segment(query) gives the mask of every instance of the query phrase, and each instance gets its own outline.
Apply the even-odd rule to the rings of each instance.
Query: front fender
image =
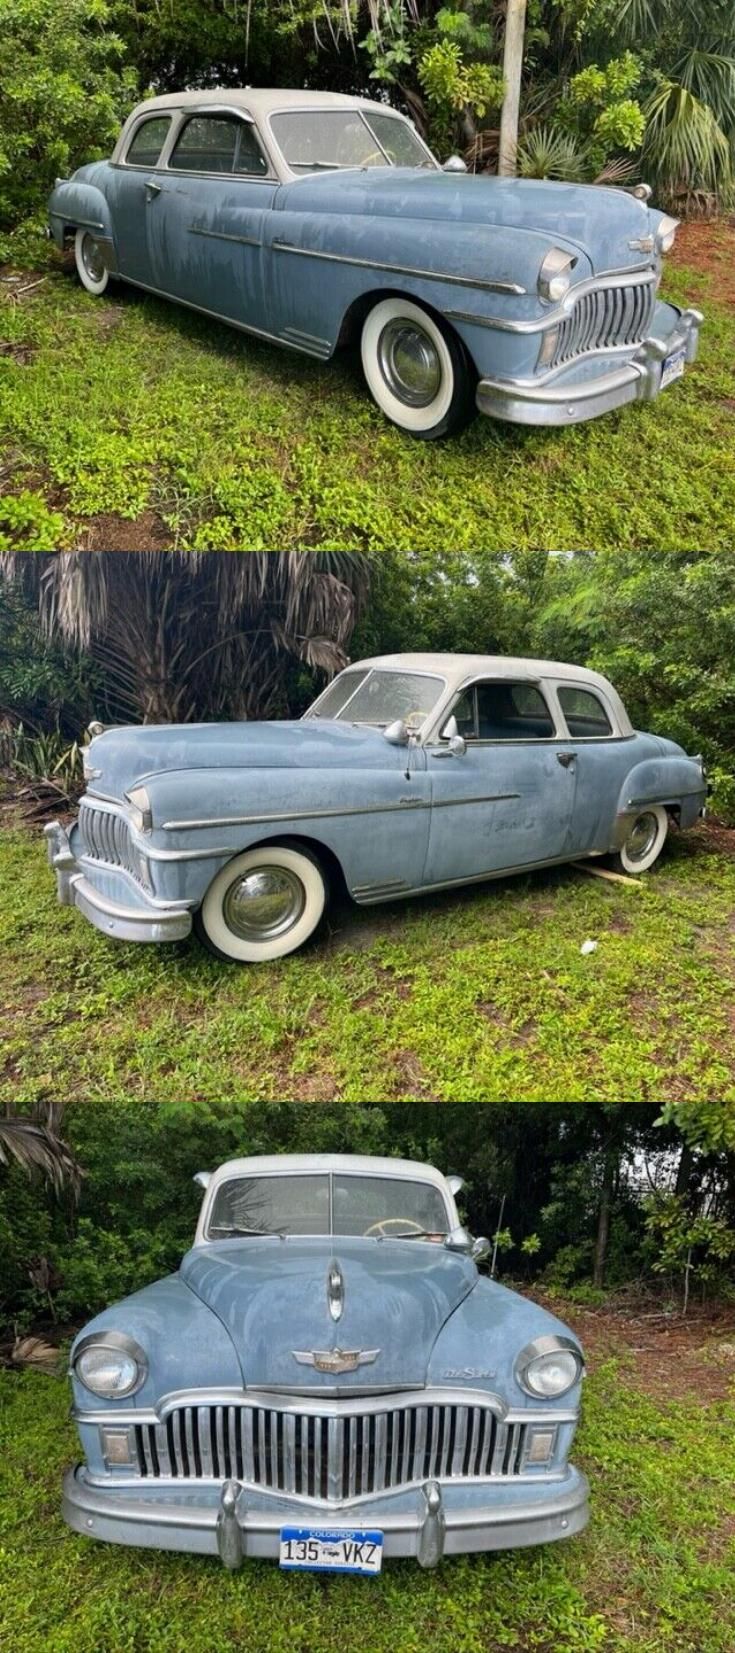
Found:
[[[48,212],[51,235],[56,245],[63,250],[65,233],[69,229],[85,228],[93,231],[103,244],[106,258],[115,251],[112,222],[109,206],[101,190],[79,174],[75,174],[70,180],[58,180],[49,198]]]
[[[656,803],[676,807],[680,813],[680,824],[684,829],[695,823],[706,801],[706,784],[700,759],[682,753],[644,760],[632,768],[626,778],[618,799],[616,821],[610,848],[619,848],[620,832],[629,821],[632,814],[645,805]]]

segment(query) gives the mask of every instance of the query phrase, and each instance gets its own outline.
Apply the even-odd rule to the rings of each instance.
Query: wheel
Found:
[[[407,433],[424,440],[434,440],[458,430],[474,416],[474,372],[462,342],[448,326],[411,301],[401,298],[388,298],[377,302],[364,321],[361,338],[361,356],[364,375],[374,400],[387,418]]]
[[[109,274],[101,255],[98,243],[93,235],[89,231],[79,228],[76,233],[74,248],[76,268],[80,281],[86,290],[95,296],[101,296],[108,286]]]
[[[194,918],[194,927],[202,943],[218,957],[245,964],[273,960],[297,950],[314,931],[323,915],[328,893],[324,873],[315,858],[305,851],[285,845],[270,844],[238,854],[215,875]]]
[[[620,851],[611,857],[611,864],[615,869],[628,875],[641,873],[651,867],[660,855],[667,837],[669,822],[666,809],[660,805],[650,805],[633,820]]]

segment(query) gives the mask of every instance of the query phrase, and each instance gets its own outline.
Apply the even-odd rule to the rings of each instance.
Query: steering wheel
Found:
[[[376,1234],[386,1238],[386,1231],[397,1226],[403,1230],[407,1229],[419,1233],[424,1233],[422,1225],[412,1219],[397,1217],[391,1217],[373,1223],[364,1233],[364,1238]]]
[[[362,158],[359,164],[361,168],[368,168],[373,165],[385,165],[385,158],[382,151],[376,149],[368,154],[367,156]]]

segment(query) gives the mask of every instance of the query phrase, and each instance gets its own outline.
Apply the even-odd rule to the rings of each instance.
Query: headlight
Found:
[[[673,246],[678,226],[678,221],[668,216],[664,216],[658,226],[655,237],[656,251],[662,254],[668,253]]]
[[[148,1368],[146,1356],[138,1344],[124,1334],[112,1332],[91,1336],[80,1344],[73,1358],[73,1370],[80,1381],[93,1393],[104,1398],[122,1398],[132,1394],[144,1383]]]
[[[131,807],[130,814],[134,826],[142,833],[151,832],[153,823],[151,804],[145,787],[137,787],[123,795]]]
[[[525,1392],[536,1398],[554,1399],[564,1394],[576,1384],[584,1370],[583,1360],[577,1347],[570,1339],[554,1336],[546,1336],[536,1340],[523,1350],[516,1363],[516,1379]]]
[[[559,302],[564,298],[570,287],[572,271],[577,261],[576,257],[567,253],[560,249],[552,247],[543,259],[538,275],[538,290],[541,297],[550,302]]]

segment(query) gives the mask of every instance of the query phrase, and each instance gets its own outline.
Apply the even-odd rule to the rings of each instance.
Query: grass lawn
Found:
[[[213,1560],[98,1545],[69,1533],[59,1515],[60,1475],[79,1454],[64,1381],[36,1373],[0,1373],[4,1483],[0,1512],[3,1581],[0,1640],[15,1653],[196,1653],[245,1648],[251,1653],[340,1653],[354,1645],[376,1653],[704,1653],[731,1653],[735,1642],[735,1408],[732,1330],[700,1320],[670,1325],[561,1307],[586,1343],[590,1368],[582,1424],[573,1455],[591,1478],[593,1516],[587,1532],[570,1542],[526,1551],[450,1559],[436,1573],[423,1573],[410,1562],[389,1562],[379,1580],[281,1574],[274,1564],[250,1562],[230,1576]]]
[[[605,882],[568,867],[369,909],[339,904],[305,951],[271,965],[243,968],[216,961],[191,940],[156,948],[107,941],[74,910],[58,908],[40,831],[10,826],[0,842],[3,1055],[0,1059],[0,1101],[81,1098],[321,1100],[564,1101],[735,1098],[734,931],[735,833],[706,827],[669,842],[662,862],[635,887]],[[589,957],[579,951],[587,937],[600,943]]]
[[[665,295],[682,304],[695,303],[707,313],[700,358],[680,383],[653,404],[630,407],[572,430],[524,431],[480,418],[459,438],[439,445],[416,442],[387,425],[370,401],[353,360],[321,365],[254,340],[119,284],[97,301],[57,267],[19,280],[0,276],[0,549],[270,548],[469,549],[648,547],[654,550],[730,545],[735,511],[735,472],[732,466],[732,411],[735,404],[735,312],[731,276],[735,229],[693,225],[679,262],[667,261]]]

